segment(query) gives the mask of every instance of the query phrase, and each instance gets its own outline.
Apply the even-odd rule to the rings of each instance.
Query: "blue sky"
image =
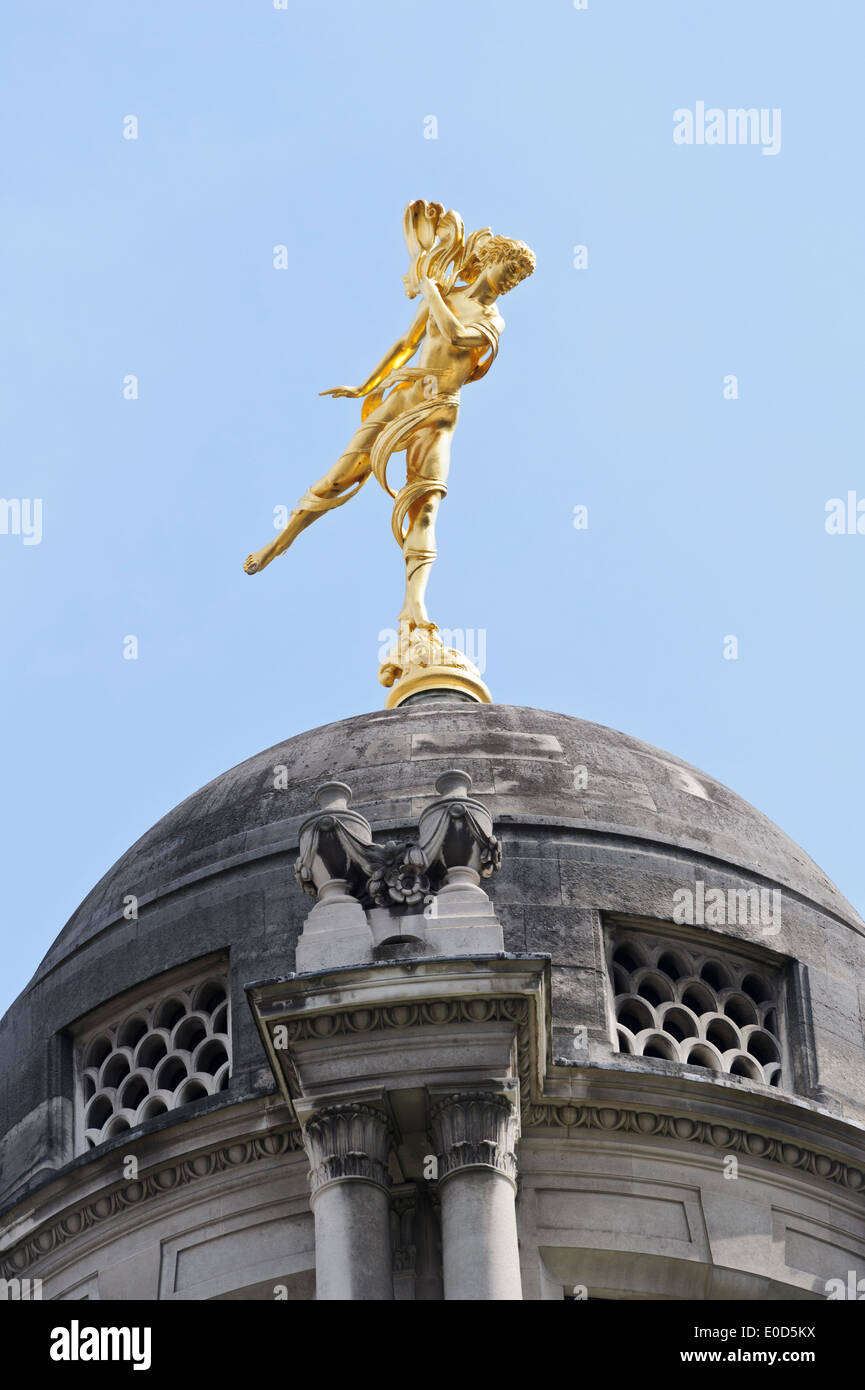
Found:
[[[358,419],[358,402],[317,397],[322,388],[360,381],[411,319],[400,218],[409,198],[428,197],[534,247],[538,270],[502,302],[507,326],[492,373],[464,394],[429,601],[441,626],[485,631],[487,680],[497,701],[559,710],[621,729],[680,755],[735,788],[799,841],[862,912],[865,901],[861,824],[864,535],[827,535],[826,501],[865,489],[862,459],[861,61],[864,15],[848,2],[593,0],[580,12],[569,0],[316,3],[248,0],[8,3],[3,7],[2,352],[3,498],[43,499],[42,542],[0,533],[3,764],[1,1009],[17,994],[76,905],[126,847],[177,802],[232,764],[301,730],[381,706],[377,650],[401,603],[401,558],[389,535],[389,503],[372,480],[349,506],[324,518],[262,576],[245,577],[241,561],[273,534],[273,507],[292,504],[340,453]],[[695,105],[781,109],[782,150],[673,143],[673,111]],[[290,270],[273,269],[277,244],[288,246]],[[589,529],[574,530],[574,506],[588,507]],[[123,399],[126,375],[138,376],[139,399]],[[123,139],[125,116],[138,117],[138,140]],[[588,246],[588,268],[573,268],[576,244]],[[126,636],[138,637],[138,660],[123,659]],[[738,660],[723,659],[726,636],[738,637]],[[738,400],[722,394],[727,375],[738,377]]]

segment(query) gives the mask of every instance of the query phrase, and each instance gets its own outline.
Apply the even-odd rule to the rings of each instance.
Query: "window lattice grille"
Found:
[[[183,987],[174,987],[147,1004],[133,1006],[116,1023],[104,1026],[80,1041],[78,1052],[79,1079],[79,1148],[91,1148],[124,1131],[204,1097],[227,1089],[230,1072],[231,1049],[227,979],[214,975]]]
[[[619,1051],[630,1054],[688,1064],[774,1086],[782,1085],[782,1057],[778,984],[773,972],[749,962],[634,933],[617,932],[612,939],[610,974]]]

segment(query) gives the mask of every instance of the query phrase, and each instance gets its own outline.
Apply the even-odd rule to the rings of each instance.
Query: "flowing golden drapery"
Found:
[[[439,392],[406,409],[381,429],[370,451],[371,471],[382,487],[394,500],[391,525],[394,538],[402,550],[405,540],[405,522],[412,507],[420,498],[431,493],[447,494],[447,485],[443,480],[423,477],[409,478],[396,494],[387,481],[387,466],[392,455],[407,448],[413,436],[437,415],[440,419],[443,410],[453,412],[451,423],[455,423],[459,405],[459,392]],[[362,408],[362,422],[381,404],[390,387],[394,392],[405,389],[417,381],[443,374],[429,367],[402,367],[390,373],[366,399]],[[488,347],[467,379],[466,384],[481,379],[489,369],[497,353],[499,335],[492,315],[484,315],[490,320],[476,325],[487,341]]]

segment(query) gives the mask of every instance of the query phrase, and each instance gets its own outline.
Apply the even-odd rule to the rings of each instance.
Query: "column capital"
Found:
[[[388,1156],[392,1141],[391,1123],[385,1111],[374,1104],[361,1102],[327,1105],[317,1108],[303,1126],[303,1138],[310,1164],[311,1198],[315,1198],[320,1190],[331,1183],[349,1181],[364,1181],[388,1190],[391,1181],[388,1169]]]
[[[491,1085],[481,1089],[440,1091],[431,1088],[429,1116],[430,1128],[438,1164],[438,1178],[440,1183],[458,1172],[474,1168],[492,1170],[507,1178],[515,1187],[517,1170],[514,1148],[518,1132],[517,1087],[497,1088]]]

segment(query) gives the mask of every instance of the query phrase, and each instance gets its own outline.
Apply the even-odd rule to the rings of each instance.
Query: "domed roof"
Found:
[[[58,937],[38,971],[37,978],[120,916],[125,895],[135,892],[140,904],[212,875],[296,846],[299,823],[314,809],[313,790],[321,781],[337,778],[353,787],[353,804],[378,831],[410,823],[433,795],[436,776],[448,767],[461,766],[473,776],[473,792],[489,806],[497,822],[561,826],[640,841],[671,846],[750,871],[861,928],[861,919],[816,864],[770,820],[720,783],[680,759],[625,734],[571,716],[529,708],[432,700],[350,718],[295,736],[238,764],[183,801],[135,843],[87,896]]]

